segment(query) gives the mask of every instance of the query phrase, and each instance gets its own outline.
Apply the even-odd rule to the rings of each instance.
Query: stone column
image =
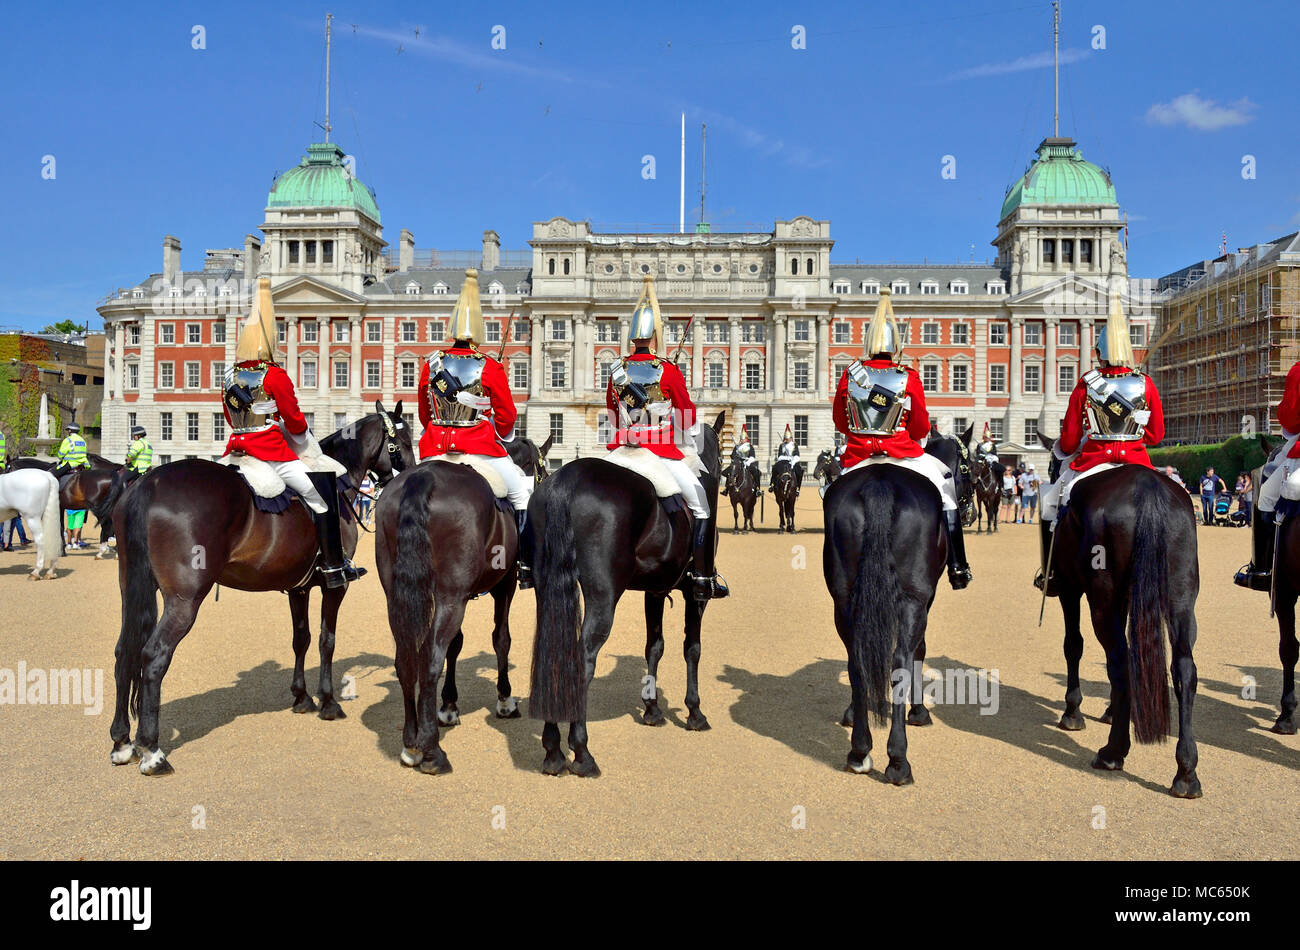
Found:
[[[704,384],[703,366],[705,327],[704,322],[698,319],[692,324],[691,355],[691,378],[690,383],[693,388],[701,388]]]
[[[318,395],[323,400],[328,398],[330,388],[332,367],[330,366],[329,353],[329,339],[332,328],[331,320],[323,319],[318,319],[317,323],[318,331]],[[324,410],[323,403],[318,409]]]
[[[530,396],[538,396],[542,389],[542,375],[544,318],[539,314],[530,314]]]
[[[1058,383],[1057,374],[1057,348],[1059,328],[1059,317],[1048,317],[1045,322],[1046,346],[1046,363],[1044,372],[1043,389],[1044,400],[1045,406],[1049,400],[1056,401]]]
[[[1015,404],[1021,396],[1023,383],[1022,349],[1023,323],[1024,317],[1012,315],[1010,326],[1011,338],[1010,361],[1008,375],[1010,403]]]
[[[285,321],[286,329],[287,360],[291,377],[297,386],[301,386],[302,381],[300,372],[298,348],[299,320],[298,316],[288,316]]]
[[[739,390],[741,383],[741,329],[742,323],[739,316],[731,316],[728,321],[729,339],[729,387],[733,390]]]
[[[397,380],[396,349],[396,321],[386,314],[381,323],[381,333],[382,347],[381,376],[382,398],[387,409],[392,410],[395,405]],[[418,433],[412,432],[412,439],[418,438]]]
[[[619,350],[620,355],[626,355],[629,351],[629,339],[630,317],[620,317]]]
[[[350,345],[351,343],[349,382],[350,380],[350,395],[355,399],[360,399],[362,388],[362,376],[364,369],[362,361],[362,328],[359,314],[348,317]]]
[[[1091,369],[1092,363],[1093,337],[1093,318],[1086,316],[1080,319],[1079,336],[1080,345],[1079,376]]]
[[[785,393],[787,360],[786,348],[787,314],[776,314],[774,318],[774,338],[772,350],[771,387],[775,398],[783,398]]]
[[[124,323],[120,320],[115,323],[113,348],[114,358],[113,381],[113,396],[119,399],[123,397],[124,387],[125,328]]]
[[[829,398],[829,327],[830,319],[829,315],[819,315],[816,319],[815,325],[816,339],[816,390],[818,397],[824,401]]]

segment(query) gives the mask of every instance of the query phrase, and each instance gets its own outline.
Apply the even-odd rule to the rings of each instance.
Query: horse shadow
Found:
[[[164,702],[159,719],[170,727],[172,734],[167,746],[170,754],[243,716],[282,711],[291,716],[292,698],[290,687],[293,669],[274,660],[268,660],[238,673],[235,683]],[[336,696],[341,697],[342,672],[352,668],[384,664],[391,665],[392,659],[369,653],[364,653],[345,659],[334,659]],[[305,675],[309,690],[314,696],[320,670],[318,666],[306,668]]]

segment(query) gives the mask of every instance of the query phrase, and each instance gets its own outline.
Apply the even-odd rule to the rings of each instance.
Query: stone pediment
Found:
[[[272,287],[273,302],[277,305],[314,305],[351,303],[363,305],[367,298],[334,284],[325,282],[313,277],[301,275]]]
[[[1014,311],[1035,310],[1039,316],[1050,317],[1105,316],[1109,311],[1109,282],[1104,279],[1086,279],[1073,274],[1061,277],[1048,283],[1007,298],[1007,305]],[[1149,310],[1150,303],[1130,293],[1128,281],[1124,281],[1124,289],[1121,295],[1121,302],[1126,313],[1132,314]]]

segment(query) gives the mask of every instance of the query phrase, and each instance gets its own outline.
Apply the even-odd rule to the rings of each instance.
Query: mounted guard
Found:
[[[1285,516],[1300,513],[1300,361],[1289,370],[1285,381],[1283,396],[1276,413],[1285,440],[1272,451],[1261,471],[1261,485],[1257,498],[1255,515],[1252,519],[1252,558],[1249,564],[1239,570],[1234,577],[1235,584],[1255,590],[1271,591],[1277,536]]]
[[[840,379],[833,401],[833,416],[836,428],[847,436],[847,448],[842,458],[845,475],[861,466],[885,463],[910,469],[926,477],[938,489],[944,512],[948,544],[948,579],[954,589],[964,589],[973,577],[966,560],[954,473],[938,459],[923,451],[931,430],[923,387],[918,372],[900,362],[903,346],[888,288],[882,288],[879,303],[865,334],[863,357],[851,364]]]
[[[803,464],[799,454],[799,450],[792,433],[789,424],[787,424],[782,442],[778,449],[774,464],[784,461],[788,463],[795,482],[794,493],[797,498],[800,492],[803,474]],[[775,492],[776,486],[775,481],[768,491]]]
[[[724,480],[736,466],[741,466],[742,470],[747,469],[753,478],[756,491],[761,488],[761,475],[757,455],[750,440],[746,427],[742,425],[739,442],[732,448],[730,466],[723,471]],[[719,493],[725,497],[728,493],[728,487],[725,482]]]
[[[1153,468],[1145,447],[1158,445],[1165,433],[1160,395],[1152,378],[1134,368],[1135,362],[1128,323],[1118,294],[1113,294],[1106,326],[1099,332],[1094,349],[1099,366],[1082,375],[1070,396],[1060,435],[1053,447],[1054,459],[1067,464],[1058,478],[1043,490],[1040,524],[1040,569],[1033,582],[1049,596],[1057,596],[1050,577],[1051,539],[1072,492],[1082,479],[1128,463]]]

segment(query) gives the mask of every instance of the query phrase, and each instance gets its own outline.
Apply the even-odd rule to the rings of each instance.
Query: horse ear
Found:
[[[726,409],[720,411],[712,426],[712,427],[716,434],[720,435],[725,424]]]
[[[974,423],[972,422],[965,430],[961,437],[961,442],[965,445],[969,445],[973,435]]]
[[[1051,450],[1055,444],[1055,440],[1041,432],[1038,433],[1038,438],[1042,446],[1046,449]]]
[[[382,416],[385,412],[381,399],[376,399],[375,404],[375,411]]]
[[[401,418],[402,412],[403,401],[399,399],[393,411],[392,415],[396,417]]]
[[[545,459],[553,444],[554,434],[552,433],[538,449],[539,458]]]

